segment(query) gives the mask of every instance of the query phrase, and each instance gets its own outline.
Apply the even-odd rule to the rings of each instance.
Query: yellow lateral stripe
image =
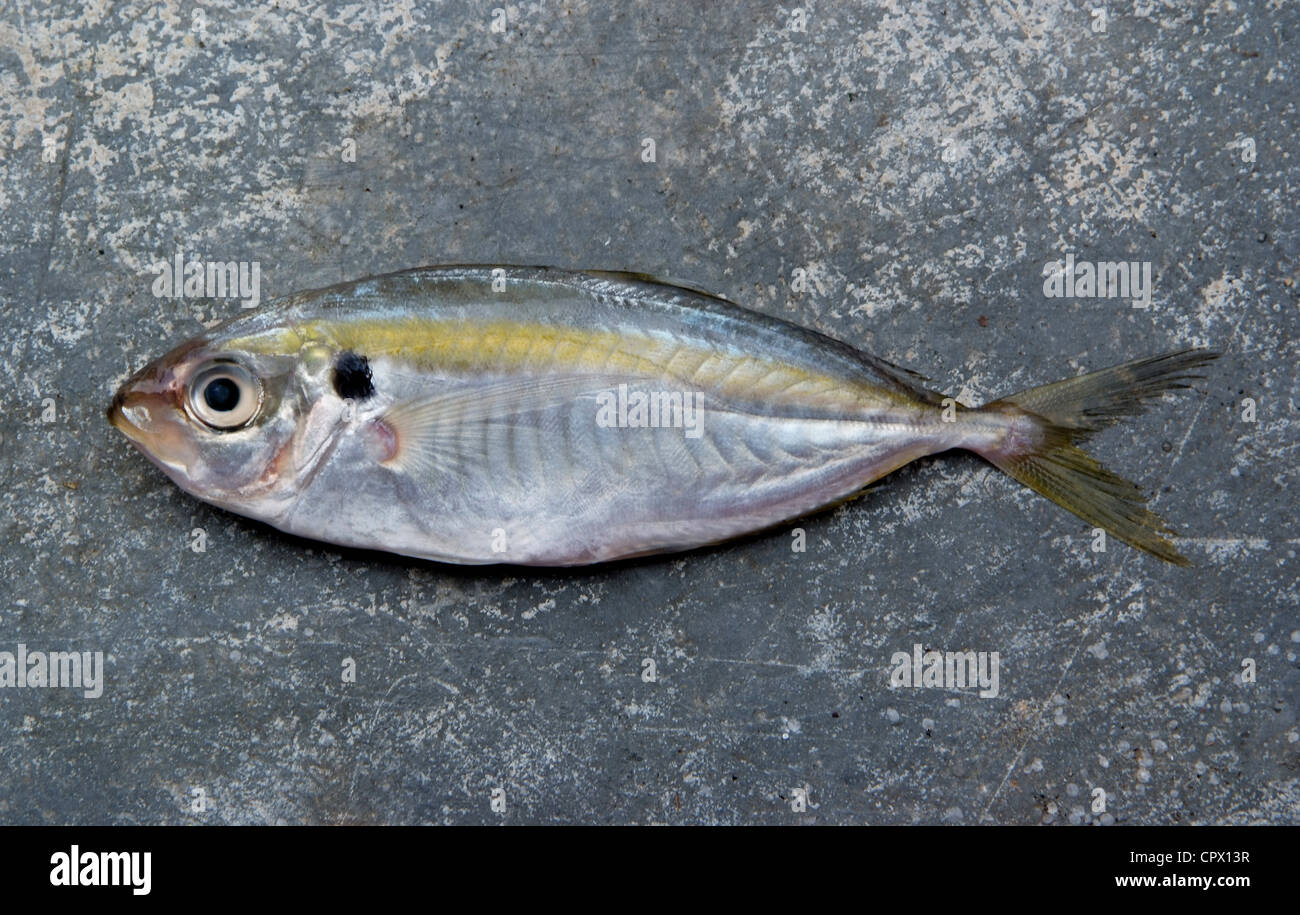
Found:
[[[783,402],[853,406],[898,404],[906,398],[868,384],[858,384],[769,359],[707,348],[639,333],[628,334],[535,323],[501,321],[479,322],[408,317],[349,321],[314,321],[296,328],[271,331],[231,342],[232,347],[260,353],[293,352],[310,343],[321,343],[373,357],[384,356],[403,361],[416,368],[469,371],[555,368],[596,372],[609,371],[656,379],[675,378],[683,387],[736,393]]]

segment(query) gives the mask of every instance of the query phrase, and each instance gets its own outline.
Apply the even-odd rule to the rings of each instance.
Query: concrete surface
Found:
[[[0,516],[0,651],[103,651],[107,676],[99,699],[65,687],[0,689],[0,823],[796,823],[1296,823],[1300,801],[1296,482],[1298,9],[1285,3],[1111,2],[1104,32],[1089,3],[808,3],[800,13],[765,2],[511,4],[498,31],[491,4],[17,3],[0,7],[0,376],[4,514]],[[1095,453],[1154,492],[1197,567],[1168,568],[1117,543],[1096,554],[1084,524],[964,454],[905,467],[857,502],[805,522],[805,553],[786,530],[686,556],[583,571],[464,570],[322,547],[209,508],[182,495],[103,421],[113,386],[165,346],[239,310],[236,300],[155,298],[151,268],[180,250],[204,259],[258,261],[263,297],[434,262],[508,262],[633,269],[686,280],[905,363],[972,401],[1185,344],[1228,349],[1199,387],[1100,437]],[[1000,695],[981,700],[972,689],[889,689],[892,656],[920,643],[927,649],[1000,652]],[[1043,267],[1070,250],[1080,259],[1151,263],[1153,302],[1044,296]]]

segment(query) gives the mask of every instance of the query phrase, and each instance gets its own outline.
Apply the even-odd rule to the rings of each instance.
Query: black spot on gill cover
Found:
[[[333,383],[337,394],[343,399],[364,400],[375,394],[369,362],[365,357],[350,351],[339,353],[335,361],[333,372]]]

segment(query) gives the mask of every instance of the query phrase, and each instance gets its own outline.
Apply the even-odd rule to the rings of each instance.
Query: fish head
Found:
[[[274,518],[291,498],[294,480],[290,468],[303,413],[309,412],[310,380],[304,385],[300,358],[296,352],[241,348],[233,335],[216,333],[185,342],[138,371],[119,387],[107,412],[108,421],[184,490],[207,501],[256,517]]]

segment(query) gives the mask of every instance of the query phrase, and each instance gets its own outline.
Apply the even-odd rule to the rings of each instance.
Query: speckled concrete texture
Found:
[[[63,687],[0,688],[0,823],[1296,823],[1300,799],[1296,471],[1298,327],[1297,6],[1276,2],[1061,3],[572,3],[91,3],[13,1],[0,6],[0,457],[6,474],[0,523],[0,650],[104,652],[103,696]],[[687,281],[905,363],[970,402],[1186,344],[1227,350],[1197,387],[1098,437],[1093,452],[1152,492],[1196,567],[1173,569],[1115,542],[1097,553],[1086,525],[966,454],[935,456],[892,474],[860,500],[803,522],[804,552],[789,529],[686,555],[569,572],[453,568],[299,541],[186,498],[103,421],[112,389],[165,347],[241,310],[235,298],[157,298],[153,268],[180,252],[205,260],[258,262],[262,298],[426,263],[495,262],[638,270]],[[999,695],[982,699],[973,688],[890,688],[892,657],[923,649],[999,652]],[[1045,295],[1045,271],[1069,253],[1078,261],[1150,264],[1152,300]]]

